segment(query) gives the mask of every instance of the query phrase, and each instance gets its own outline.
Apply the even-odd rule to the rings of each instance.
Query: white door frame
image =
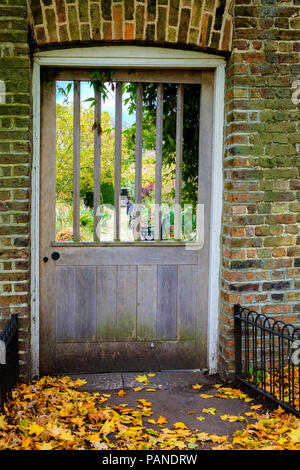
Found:
[[[217,373],[218,322],[220,281],[221,235],[221,222],[223,202],[223,138],[224,114],[225,61],[223,57],[195,51],[189,51],[152,47],[118,45],[118,46],[87,47],[53,50],[36,53],[33,60],[32,92],[33,100],[33,150],[32,173],[31,218],[31,378],[39,377],[39,210],[40,188],[40,66],[65,67],[102,67],[183,68],[215,68],[214,96],[212,166],[210,247],[209,270],[207,351],[208,373]]]

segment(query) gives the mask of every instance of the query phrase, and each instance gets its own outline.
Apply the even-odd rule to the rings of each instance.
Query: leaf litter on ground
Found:
[[[245,421],[244,428],[236,431],[231,435],[221,436],[189,429],[184,422],[179,421],[168,427],[168,417],[161,414],[157,420],[150,418],[153,414],[152,403],[144,398],[137,400],[137,408],[130,408],[125,404],[107,405],[111,394],[91,393],[77,390],[87,382],[79,379],[73,380],[68,377],[51,377],[47,376],[26,384],[17,385],[10,400],[4,406],[4,413],[0,415],[0,450],[83,450],[87,449],[100,450],[153,450],[192,449],[204,446],[217,450],[286,450],[300,450],[300,419],[280,408],[272,412],[264,412],[261,405],[251,405],[251,411],[244,413],[247,418],[240,416],[222,415],[214,408],[201,409],[207,415],[216,415],[221,420],[232,422]],[[238,398],[250,401],[249,397],[240,390],[221,386],[216,387],[218,393],[233,399]],[[122,397],[126,392],[121,390],[116,394]],[[205,417],[197,417],[198,421],[203,421]],[[152,423],[156,428],[149,427]],[[144,382],[146,375],[142,377]]]

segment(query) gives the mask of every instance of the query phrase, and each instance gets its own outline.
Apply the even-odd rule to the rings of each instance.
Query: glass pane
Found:
[[[94,208],[94,149],[95,107],[94,91],[89,82],[81,82],[80,139],[80,241],[94,241],[94,209],[100,217],[97,232],[101,241],[114,241],[114,170],[115,148],[115,102],[114,83],[105,83],[101,99],[101,117],[99,131],[101,142],[100,208]],[[57,83],[56,108],[56,241],[72,241],[73,232],[73,82],[58,81]],[[200,85],[184,85],[184,113],[182,175],[182,240],[191,241],[196,238],[196,214],[198,183],[199,115]],[[135,150],[136,118],[136,83],[123,83],[122,112],[122,150],[120,216],[120,240],[125,241],[134,241],[133,229],[135,213]],[[145,83],[143,87],[142,146],[142,200],[141,241],[154,240],[155,181],[157,84]],[[163,109],[162,184],[161,203],[162,221],[161,240],[174,240],[174,209],[175,189],[177,84],[164,84]]]
[[[56,241],[68,241],[72,240],[73,234],[73,198],[72,194],[73,190],[73,111],[72,94],[73,82],[66,82],[58,81],[56,88]]]

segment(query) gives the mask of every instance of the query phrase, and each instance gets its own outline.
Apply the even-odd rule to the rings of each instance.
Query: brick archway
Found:
[[[122,0],[114,2],[109,2],[102,0],[91,1],[85,0],[31,0],[30,5],[30,20],[33,39],[38,47],[57,44],[65,46],[70,43],[96,43],[110,41],[117,41],[145,43],[164,45],[177,45],[195,48],[212,52],[223,53],[229,52],[231,48],[232,25],[231,0]]]

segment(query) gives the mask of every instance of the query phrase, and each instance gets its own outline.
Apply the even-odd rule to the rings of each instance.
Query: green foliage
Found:
[[[71,106],[64,106],[57,103],[57,116],[56,163],[56,189],[57,193],[65,193],[72,194],[73,186],[73,115]],[[92,108],[83,108],[81,112],[81,142],[80,157],[81,185],[80,189],[83,196],[88,192],[93,192],[93,171],[94,165],[93,138],[94,134],[92,130],[94,119],[94,113]],[[101,116],[102,125],[108,132],[103,133],[101,141],[101,179],[104,183],[112,181],[114,176],[114,136],[111,130],[111,118],[109,114],[104,112]]]
[[[183,182],[182,195],[182,202],[197,204],[198,163],[199,131],[199,119],[200,87],[197,85],[184,85],[184,116],[183,149],[182,178]],[[163,152],[162,156],[165,178],[165,182],[174,177],[175,171],[176,145],[176,118],[177,96],[177,86],[174,84],[165,84],[164,89],[163,112]],[[143,148],[149,150],[155,148],[155,144],[156,134],[155,130],[156,120],[156,105],[157,99],[156,84],[148,83],[144,85],[143,116]],[[134,114],[136,107],[136,83],[125,83],[124,90],[130,95],[126,102],[129,106],[129,112]],[[127,141],[128,148],[134,159],[135,141],[135,123],[130,128],[126,129],[125,134]]]

